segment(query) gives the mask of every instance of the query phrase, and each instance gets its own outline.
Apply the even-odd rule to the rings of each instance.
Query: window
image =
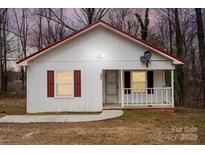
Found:
[[[71,71],[57,71],[56,74],[56,96],[73,96],[73,72]]]
[[[131,75],[132,80],[131,85],[134,90],[140,92],[145,92],[146,84],[146,72],[142,71],[133,71]]]

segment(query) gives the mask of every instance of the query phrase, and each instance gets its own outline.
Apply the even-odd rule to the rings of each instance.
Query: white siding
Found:
[[[102,86],[101,74],[103,69],[136,69],[147,70],[146,66],[141,63],[139,59],[147,49],[130,41],[125,39],[120,36],[100,27],[98,27],[90,32],[47,52],[39,57],[29,62],[27,77],[28,88],[27,97],[27,112],[34,112],[71,111],[79,112],[100,111],[102,110],[103,95]],[[78,70],[81,69],[81,90],[82,96],[73,98],[47,98],[47,70]],[[174,66],[170,60],[155,53],[153,53],[151,65],[148,69],[162,70],[169,69],[174,69]],[[155,72],[156,80],[154,84],[162,86],[162,72]],[[104,59],[99,59],[95,56],[99,54],[104,55]],[[160,78],[158,82],[157,77]]]
[[[77,111],[75,112],[82,111],[102,111],[102,83],[100,79],[100,75],[101,71],[97,63],[81,63],[83,64],[77,63],[41,63],[32,63],[32,67],[28,67],[28,94],[28,103],[27,107],[28,107],[27,112],[31,112],[66,111]],[[70,70],[81,69],[81,82],[82,80],[81,87],[81,97],[67,98],[59,98],[47,97],[47,70],[62,70],[62,65],[64,70]]]

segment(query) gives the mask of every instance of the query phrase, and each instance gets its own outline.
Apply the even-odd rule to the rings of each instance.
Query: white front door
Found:
[[[109,71],[105,71],[105,103],[118,103],[118,86],[119,88],[118,83],[118,71],[114,70],[107,70]]]

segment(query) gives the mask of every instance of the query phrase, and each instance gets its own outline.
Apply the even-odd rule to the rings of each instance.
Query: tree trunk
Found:
[[[3,57],[3,82],[2,84],[4,92],[7,92],[8,91],[7,86],[8,88],[8,82],[7,67],[7,48],[6,33],[6,17],[4,17],[3,32],[3,52],[4,50]]]
[[[170,53],[173,53],[173,48],[172,45],[173,47],[172,38],[173,34],[172,29],[171,17],[171,13],[169,8],[168,10],[168,16],[169,20],[168,18],[169,26],[169,43],[170,49]]]
[[[1,45],[0,50],[0,80],[1,90],[3,91],[7,91],[7,58],[6,60],[7,56],[7,49],[6,34],[7,18],[7,9],[1,9],[0,12],[1,10],[0,14],[1,12],[0,21],[0,47]]]
[[[0,93],[2,90],[2,48],[3,44],[2,41],[3,43],[2,38],[2,14],[1,14],[0,15]],[[0,13],[1,13],[3,12],[0,12]],[[1,11],[3,10],[0,10]]]
[[[21,74],[22,86],[23,92],[25,89],[25,74],[24,76],[25,72],[24,74],[24,69],[25,68],[21,67]]]
[[[38,9],[39,15],[38,19],[39,17],[38,26],[38,49],[39,51],[42,47],[42,20],[43,16],[42,18],[43,11],[41,7],[40,9]]]
[[[96,9],[92,8],[88,8],[87,11],[88,21],[88,25],[92,24],[93,21],[94,11]]]
[[[60,27],[59,38],[62,39],[63,39],[64,35],[63,33],[64,27],[62,24]],[[63,8],[61,8],[60,11],[60,19],[63,20],[64,20],[63,17]]]
[[[176,92],[178,97],[179,105],[183,105],[184,103],[185,94],[184,89],[184,74],[183,65],[177,65],[176,68]],[[182,38],[180,26],[178,11],[177,7],[175,10],[174,8],[175,18],[175,24],[176,38],[176,42],[177,56],[182,57],[183,57],[183,53]]]
[[[137,13],[135,14],[140,24],[141,30],[141,38],[144,40],[146,40],[148,35],[148,31],[149,19],[149,9],[147,8],[145,12],[144,21],[144,23],[141,16]]]
[[[196,8],[195,10],[196,14],[197,28],[198,43],[199,49],[199,55],[201,70],[201,93],[202,91],[201,100],[201,105],[204,109],[205,107],[205,52],[204,35],[204,29],[203,31],[204,26],[203,25],[202,12],[200,8]]]

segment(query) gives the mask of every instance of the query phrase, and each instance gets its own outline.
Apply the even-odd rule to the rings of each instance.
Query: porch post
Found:
[[[172,107],[174,107],[174,70],[171,70],[171,86],[172,100]]]
[[[120,89],[121,87],[121,107],[124,108],[124,90],[123,77],[123,70],[120,70],[120,74],[121,78],[120,76],[121,82],[120,86],[121,85]]]

